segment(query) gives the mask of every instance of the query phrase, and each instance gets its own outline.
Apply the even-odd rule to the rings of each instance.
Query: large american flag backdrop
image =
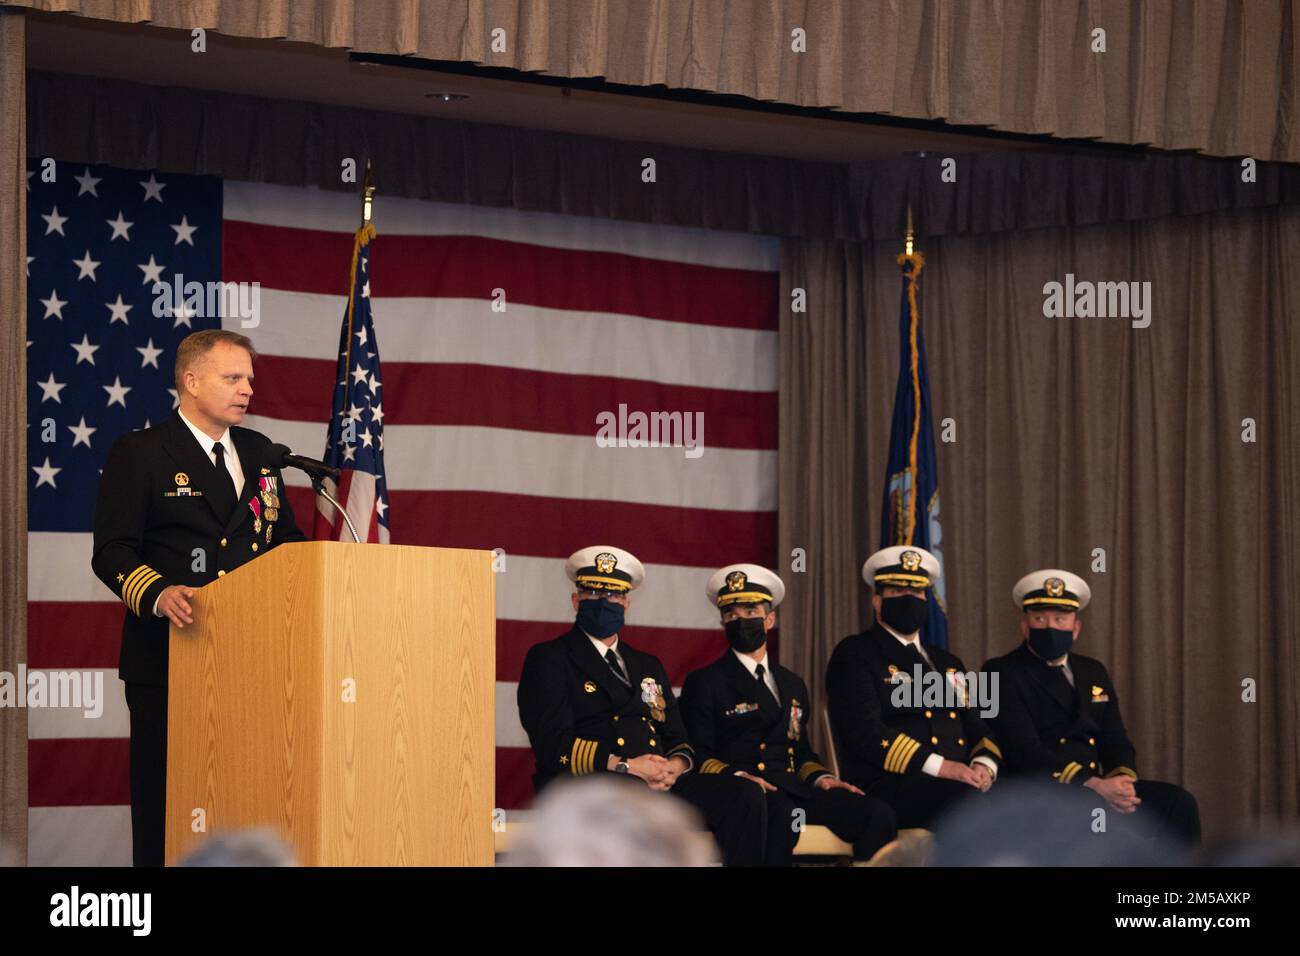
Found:
[[[526,649],[567,629],[573,618],[563,559],[586,544],[615,544],[646,562],[647,582],[635,595],[625,638],[663,658],[674,686],[725,648],[703,588],[709,572],[727,562],[776,560],[778,244],[769,238],[384,197],[375,204],[379,236],[369,245],[369,290],[383,373],[384,448],[393,543],[503,550],[497,581],[497,805],[518,808],[531,799],[532,758],[514,700]],[[92,511],[99,470],[116,435],[172,415],[174,347],[189,331],[221,325],[248,333],[259,351],[249,426],[313,458],[323,455],[359,200],[347,194],[60,163],[50,183],[33,160],[29,182],[29,668],[103,671],[106,702],[98,719],[69,708],[30,710],[30,861],[34,864],[129,864],[128,715],[116,666],[123,606],[90,572]],[[600,447],[595,440],[598,414],[631,411],[704,413],[703,455],[691,459],[682,448]],[[154,313],[153,281],[171,282],[178,272],[188,281],[260,282],[259,325],[244,329],[238,317]],[[314,510],[306,477],[291,471],[286,492],[309,534]]]

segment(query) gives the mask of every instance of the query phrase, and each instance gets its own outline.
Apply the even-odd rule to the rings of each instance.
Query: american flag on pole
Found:
[[[340,336],[337,376],[323,461],[343,472],[337,485],[332,478],[323,479],[326,491],[342,506],[362,542],[389,543],[388,495],[383,462],[383,433],[382,378],[377,340],[372,319],[369,272],[370,242],[375,234],[375,226],[367,221],[356,233],[350,269],[350,288]],[[347,523],[327,499],[318,495],[313,537],[319,540],[353,540]]]
[[[580,547],[607,542],[633,551],[648,567],[624,631],[627,642],[662,658],[673,686],[726,650],[716,611],[702,595],[709,573],[730,562],[751,561],[780,569],[776,543],[778,240],[774,238],[381,196],[382,255],[348,267],[357,244],[355,194],[59,163],[57,184],[31,178],[29,333],[30,669],[90,668],[104,675],[103,715],[50,709],[30,712],[30,860],[37,864],[130,864],[126,706],[116,671],[123,606],[90,572],[91,520],[99,468],[115,436],[173,414],[172,371],[176,343],[189,331],[221,325],[251,336],[258,352],[249,426],[307,456],[320,450],[322,434],[338,420],[339,322],[350,301],[362,302],[371,352],[377,325],[387,360],[381,389],[377,362],[347,387],[350,404],[387,433],[385,483],[375,493],[396,511],[392,543],[501,550],[497,589],[496,805],[513,809],[530,800],[533,760],[516,709],[516,685],[527,648],[566,631],[574,619],[563,561]],[[188,280],[260,283],[260,322],[250,329],[237,318],[153,315],[148,275],[165,281],[180,272]],[[693,459],[677,447],[601,447],[597,415],[635,412],[703,413],[705,453]],[[290,471],[285,492],[304,524],[316,508],[306,476]],[[40,441],[45,418],[56,423],[57,442]],[[348,368],[355,373],[358,327]]]

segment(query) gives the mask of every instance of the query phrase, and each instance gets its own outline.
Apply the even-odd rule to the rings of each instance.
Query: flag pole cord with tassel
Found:
[[[371,162],[368,158],[363,189],[362,223],[355,234],[353,251],[351,261],[346,322],[348,335],[344,372],[350,363],[350,356],[357,271],[357,264],[362,251],[377,234],[372,218],[373,199],[374,189]]]
[[[904,253],[897,257],[896,262],[903,269],[908,281],[910,370],[913,390],[914,412],[908,454],[908,465],[909,479],[907,490],[907,511],[905,544],[912,544],[916,521],[917,481],[918,477],[917,460],[922,400],[919,379],[919,351],[918,342],[919,314],[917,300],[917,290],[919,275],[924,265],[924,257],[914,250],[914,233],[910,203],[907,208],[907,216]]]

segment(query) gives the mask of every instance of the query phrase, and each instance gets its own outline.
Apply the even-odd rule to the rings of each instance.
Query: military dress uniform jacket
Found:
[[[899,683],[913,680],[915,666],[922,665],[924,674],[939,669],[947,685],[951,674],[965,674],[961,660],[943,649],[925,648],[935,666],[926,665],[918,652],[903,645],[877,622],[870,630],[844,639],[835,648],[827,669],[828,707],[843,779],[865,788],[892,775],[917,775],[931,753],[965,764],[982,755],[1001,767],[1002,753],[990,729],[973,706],[910,706],[914,701],[902,701],[909,706],[896,706],[893,695]]]
[[[779,689],[780,707],[767,688],[754,677],[730,649],[715,662],[690,674],[684,683],[680,700],[687,731],[695,750],[700,772],[733,774],[741,770],[761,777],[785,791],[801,796],[811,791],[816,780],[830,773],[808,741],[808,722],[813,711],[805,682],[793,672],[769,660],[765,661]]]
[[[243,470],[244,482],[239,501],[228,515],[218,515],[216,502],[220,500],[215,466],[178,414],[157,426],[123,435],[113,444],[102,473],[95,511],[92,566],[97,577],[126,603],[118,675],[126,682],[166,687],[168,676],[169,619],[153,615],[154,601],[170,585],[200,587],[285,542],[304,540],[288,502],[280,472],[262,465],[270,439],[255,431],[235,426],[229,430]],[[262,493],[262,478],[280,503],[271,521]],[[250,503],[256,496],[261,517],[255,515]],[[255,533],[255,518],[262,525]]]
[[[1060,669],[1051,666],[1022,645],[1014,651],[986,663],[985,670],[999,673],[1000,709],[993,723],[1005,753],[1007,771],[1020,775],[1048,776],[1063,784],[1080,785],[1095,775],[1136,777],[1136,752],[1123,723],[1116,691],[1102,662],[1071,652],[1067,660],[1075,681],[1073,688]]]
[[[682,755],[693,766],[694,760],[678,704],[659,659],[637,650],[620,637],[617,650],[627,668],[630,686],[623,684],[580,628],[574,626],[566,635],[533,646],[526,655],[517,692],[520,717],[535,756],[534,789],[538,792],[556,776],[579,776],[606,771],[610,754],[627,759],[651,753],[667,757]]]

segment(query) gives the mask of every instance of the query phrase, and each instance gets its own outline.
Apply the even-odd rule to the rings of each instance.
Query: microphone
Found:
[[[268,447],[264,462],[267,466],[282,469],[286,467],[293,467],[305,472],[315,480],[326,477],[338,480],[340,476],[340,470],[318,460],[293,454],[288,447],[282,444],[273,443]]]
[[[282,444],[272,443],[267,449],[264,456],[264,465],[278,469],[292,467],[302,470],[311,476],[313,489],[330,503],[342,516],[355,543],[360,543],[359,535],[346,511],[335,498],[331,496],[324,486],[323,479],[329,477],[338,480],[341,474],[340,470],[315,459],[293,454],[288,447]]]

